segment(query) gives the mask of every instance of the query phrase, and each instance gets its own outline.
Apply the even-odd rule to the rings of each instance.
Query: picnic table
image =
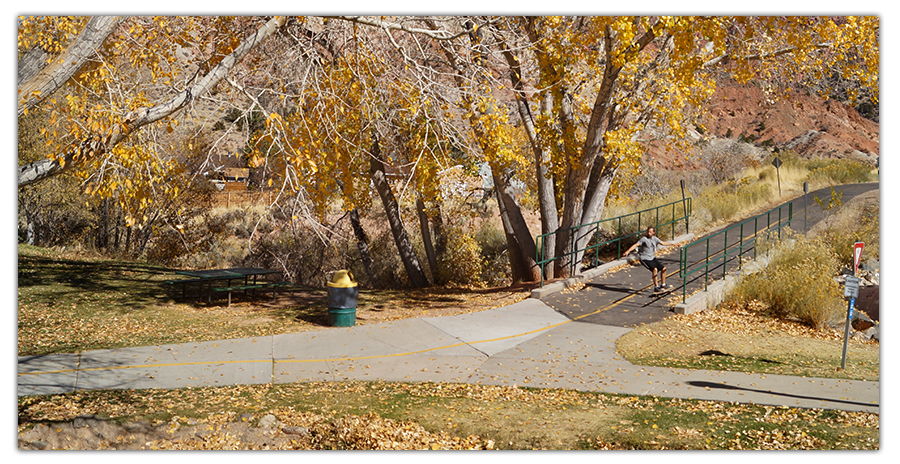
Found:
[[[265,275],[280,274],[280,271],[262,268],[245,267],[239,268],[199,270],[183,270],[175,271],[175,274],[191,277],[190,279],[167,281],[168,284],[180,284],[182,288],[182,296],[186,297],[186,284],[199,283],[199,297],[204,296],[204,287],[206,287],[207,302],[211,302],[212,291],[214,282],[226,282],[227,286],[215,288],[216,291],[228,291],[229,306],[231,301],[231,292],[235,290],[245,290],[277,286],[287,284],[282,282],[275,282],[259,283],[258,278]],[[243,280],[243,285],[232,286],[232,280]]]

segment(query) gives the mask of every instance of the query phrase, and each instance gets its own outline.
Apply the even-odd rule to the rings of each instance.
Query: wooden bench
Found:
[[[233,291],[242,291],[260,289],[272,289],[273,295],[273,300],[275,297],[275,292],[279,290],[288,291],[293,291],[297,289],[292,282],[260,282],[262,283],[235,286],[221,287],[213,289],[218,292],[228,292],[228,307],[231,303],[231,295]]]
[[[237,291],[242,290],[244,291],[252,289],[267,288],[271,286],[270,284],[266,283],[262,283],[258,284],[253,284],[233,286],[225,287],[221,287],[215,288],[215,291],[220,292],[228,292],[228,306],[232,305],[231,304],[231,296],[233,291]]]

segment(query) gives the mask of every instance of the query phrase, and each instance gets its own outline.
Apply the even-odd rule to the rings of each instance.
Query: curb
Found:
[[[758,272],[767,267],[774,255],[774,251],[770,251],[745,264],[739,271],[729,275],[726,275],[724,279],[717,280],[708,286],[706,291],[700,292],[686,299],[684,303],[677,304],[673,307],[676,314],[683,314],[687,315],[713,308],[719,305],[731,291],[735,287],[740,283],[744,276]]]

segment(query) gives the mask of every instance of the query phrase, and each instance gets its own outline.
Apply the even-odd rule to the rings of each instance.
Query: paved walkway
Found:
[[[673,314],[672,305],[683,302],[685,297],[706,290],[703,268],[707,250],[703,245],[688,248],[687,259],[689,263],[695,263],[685,289],[679,276],[680,249],[673,247],[658,258],[667,268],[667,284],[677,287],[671,294],[662,297],[651,295],[652,280],[650,272],[641,265],[628,266],[613,273],[608,272],[597,275],[585,281],[582,290],[575,292],[559,292],[540,297],[542,301],[572,319],[584,322],[621,327],[633,327],[659,321]],[[734,228],[727,234],[711,234],[709,253],[718,262],[709,268],[710,284],[717,279],[721,279],[724,272],[721,257],[726,237],[730,249],[728,258],[727,270],[730,275],[739,268],[737,243],[743,242],[741,257],[754,258],[752,234],[757,230],[764,230],[766,226],[764,219],[755,228],[753,221],[748,219],[744,228]],[[809,193],[806,203],[802,196],[787,203],[792,203],[793,217],[789,224],[792,230],[802,233],[824,218],[827,213],[815,202],[814,197],[831,199],[831,188],[826,188]],[[878,188],[878,183],[835,186],[836,191],[841,192],[843,204],[855,197]],[[684,235],[674,239],[674,241],[694,241],[693,235]],[[625,260],[607,263],[614,268]],[[778,222],[777,214],[772,219],[773,224]],[[784,207],[785,223],[788,209]],[[545,286],[559,286],[560,282]],[[808,213],[803,204],[808,203]],[[667,236],[664,240],[673,240]]]
[[[82,389],[123,389],[176,388],[218,385],[360,380],[457,382],[563,388],[591,391],[804,407],[879,412],[879,383],[856,381],[634,366],[615,353],[615,340],[631,329],[573,321],[538,300],[530,299],[509,306],[482,312],[449,317],[415,319],[346,328],[332,328],[311,332],[221,341],[92,351],[79,354],[19,357],[18,395],[62,393]]]
[[[602,392],[816,408],[879,412],[880,391],[878,382],[839,380],[717,371],[677,369],[635,366],[617,355],[614,342],[631,329],[617,319],[576,317],[564,308],[555,309],[536,298],[493,310],[448,317],[413,319],[343,328],[327,328],[311,332],[219,341],[92,351],[84,353],[18,357],[17,395],[53,394],[85,389],[123,389],[178,388],[217,385],[282,383],[317,381],[374,380],[414,382],[424,381],[563,388]],[[589,314],[611,303],[581,299],[567,306],[584,305]],[[648,304],[641,305],[649,311],[660,312]]]

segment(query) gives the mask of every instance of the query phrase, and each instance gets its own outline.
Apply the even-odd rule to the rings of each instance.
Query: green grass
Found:
[[[630,362],[637,365],[677,368],[714,370],[809,377],[880,381],[880,356],[878,344],[854,340],[850,342],[845,369],[840,369],[843,346],[843,331],[835,329],[828,330],[828,337],[815,337],[814,331],[792,323],[779,322],[774,319],[749,318],[744,314],[730,318],[727,313],[740,310],[732,308],[717,308],[711,315],[700,317],[679,317],[639,327],[617,340],[617,351]]]
[[[219,300],[212,305],[198,304],[194,301],[180,301],[180,287],[165,285],[164,281],[178,278],[171,269],[143,263],[61,254],[41,248],[20,245],[18,268],[18,355],[34,355],[136,346],[247,337],[276,333],[312,323],[303,320],[303,310],[280,312],[266,309],[248,310],[244,307],[223,308]],[[264,318],[270,321],[263,324],[247,324],[251,320]]]
[[[319,424],[329,424],[343,418],[371,415],[392,420],[397,428],[416,423],[431,433],[443,432],[458,437],[476,436],[481,444],[490,440],[496,449],[879,449],[879,421],[878,414],[762,406],[703,401],[630,396],[556,389],[541,389],[436,383],[339,382],[313,382],[292,384],[235,386],[169,390],[86,391],[63,395],[18,398],[19,418],[24,427],[73,418],[80,414],[99,414],[120,423],[140,419],[155,423],[228,420],[235,420],[243,414],[252,414],[255,421],[269,412],[285,423],[302,414],[314,414]],[[356,444],[337,437],[318,437],[321,446],[353,449]]]
[[[62,253],[20,244],[18,267],[18,355],[29,355],[79,352],[90,350],[205,341],[263,336],[328,328],[326,289],[304,289],[280,296],[275,302],[268,294],[250,300],[238,292],[233,295],[235,303],[227,308],[224,295],[208,304],[205,300],[198,302],[191,290],[186,300],[181,298],[181,286],[165,285],[165,281],[179,278],[172,269],[148,264]],[[356,314],[358,324],[475,311],[512,303],[527,297],[526,287],[479,289],[440,287],[417,290],[362,290]]]

